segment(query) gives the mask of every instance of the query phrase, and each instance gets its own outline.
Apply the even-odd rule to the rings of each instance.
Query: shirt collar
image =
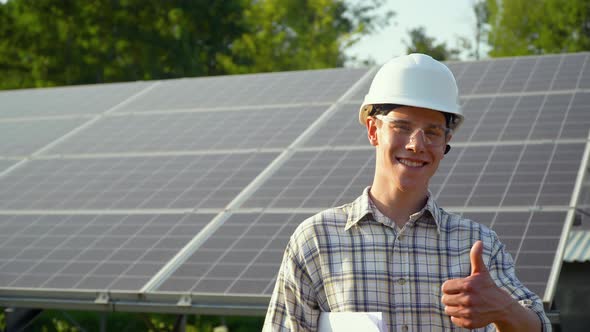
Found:
[[[370,187],[366,187],[363,192],[351,205],[351,209],[348,214],[347,222],[344,229],[347,230],[357,223],[368,219],[375,220],[373,208],[376,209],[373,204],[369,195]],[[427,202],[424,207],[418,212],[412,215],[410,222],[414,222],[419,219],[433,221],[437,227],[437,231],[440,235],[440,229],[443,215],[435,200],[433,199],[430,191],[429,190]],[[425,212],[429,212],[432,218],[420,218]]]

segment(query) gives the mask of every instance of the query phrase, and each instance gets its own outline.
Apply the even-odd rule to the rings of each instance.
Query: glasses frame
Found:
[[[421,131],[423,139],[427,146],[432,147],[441,147],[447,144],[448,140],[448,136],[452,134],[453,130],[445,126],[432,126],[438,128],[444,131],[444,139],[442,143],[438,144],[434,144],[431,140],[426,134],[426,130],[429,128],[421,128],[412,126],[413,130],[406,138],[411,140],[415,135],[416,131]],[[383,114],[378,114],[373,116],[375,118],[387,123],[395,123],[398,121],[412,124],[412,122],[407,120],[400,119],[389,117]]]

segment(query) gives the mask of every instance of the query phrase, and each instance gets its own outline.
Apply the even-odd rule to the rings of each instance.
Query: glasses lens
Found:
[[[421,135],[425,143],[430,146],[437,147],[444,145],[446,142],[446,138],[448,129],[440,126],[432,126],[425,128],[420,128],[408,121],[394,118],[382,115],[377,115],[376,117],[381,120],[388,123],[397,137],[405,139],[415,139],[417,135]]]

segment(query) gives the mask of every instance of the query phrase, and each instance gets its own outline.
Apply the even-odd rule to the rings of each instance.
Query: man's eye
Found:
[[[435,129],[429,129],[425,131],[425,134],[429,137],[442,137],[444,136],[444,132],[443,130]]]
[[[410,126],[402,124],[395,124],[394,127],[395,130],[401,133],[410,133],[412,132],[412,128]]]

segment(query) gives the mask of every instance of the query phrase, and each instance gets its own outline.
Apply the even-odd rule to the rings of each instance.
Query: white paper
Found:
[[[356,332],[360,331],[367,332],[386,332],[386,330],[381,312],[321,312],[319,320],[319,328],[318,332]]]

